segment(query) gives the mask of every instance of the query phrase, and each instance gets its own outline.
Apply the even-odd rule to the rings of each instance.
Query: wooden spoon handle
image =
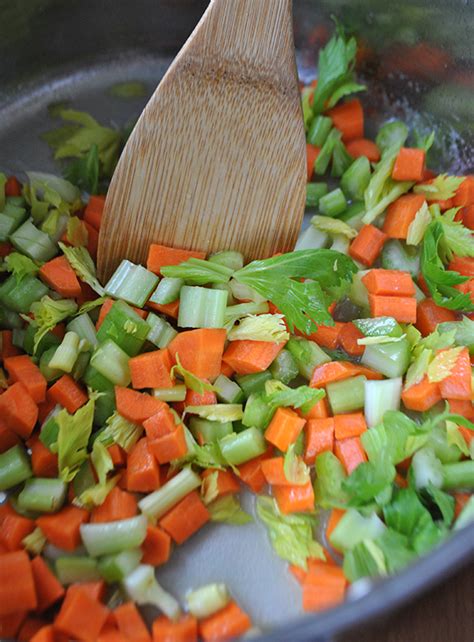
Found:
[[[293,49],[292,0],[212,0],[190,42],[190,51],[207,65],[213,60],[218,61],[220,68],[227,71],[235,65],[238,73],[244,76],[247,69],[253,77],[255,66],[262,72],[275,77],[278,82],[285,80],[285,87],[294,89],[296,75],[293,55],[288,55]]]

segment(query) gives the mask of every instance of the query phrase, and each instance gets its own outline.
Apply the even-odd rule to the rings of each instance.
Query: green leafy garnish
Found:
[[[60,242],[59,246],[63,252],[71,266],[80,280],[89,285],[95,292],[101,296],[105,295],[105,290],[100,284],[96,276],[95,265],[89,253],[85,247],[70,247]]]
[[[391,464],[389,460],[385,461],[380,457],[375,463],[372,461],[361,463],[343,482],[342,486],[349,496],[349,505],[359,507],[370,503],[380,495],[388,488],[390,489],[396,474],[395,467]],[[383,493],[383,504],[390,500],[391,493]]]
[[[166,277],[179,278],[185,280],[188,284],[195,285],[204,285],[212,283],[226,283],[233,275],[233,270],[217,263],[195,258],[193,257],[178,265],[161,267],[161,274]]]
[[[77,309],[77,304],[71,299],[63,299],[57,300],[51,299],[47,294],[38,302],[33,302],[30,309],[34,317],[32,324],[36,329],[34,339],[34,351],[35,353],[42,338],[59,323],[75,313]]]
[[[97,144],[93,143],[87,153],[82,157],[78,158],[70,163],[66,168],[64,172],[66,178],[82,189],[90,194],[97,194],[98,190],[100,172],[99,153]]]
[[[279,510],[276,501],[269,497],[262,496],[257,498],[256,505],[256,510],[259,518],[264,522],[267,527],[271,543],[278,556],[306,570],[308,558],[325,559],[323,548],[314,538],[314,528],[317,520],[314,516],[305,514],[293,514],[283,515]]]
[[[233,525],[244,525],[252,521],[252,517],[242,509],[238,501],[234,495],[230,494],[217,499],[208,505],[208,509],[211,515],[211,521],[225,523]]]
[[[87,301],[80,306],[75,316],[78,316],[84,313],[88,313],[97,307],[102,306],[107,299],[107,297],[99,297],[93,300]]]
[[[228,333],[228,338],[230,341],[243,340],[248,340],[272,342],[277,343],[285,342],[290,338],[285,324],[283,315],[279,314],[262,314],[260,315],[249,315],[240,319],[238,324],[233,326]]]
[[[127,420],[115,411],[106,421],[106,427],[97,438],[107,446],[114,444],[119,444],[128,454],[141,436],[143,432],[143,428],[140,424],[135,424]]]
[[[38,265],[31,259],[25,255],[18,252],[12,252],[6,256],[5,263],[8,271],[12,272],[15,276],[18,283],[25,277],[29,275],[36,275],[39,269]]]
[[[206,391],[213,391],[216,389],[207,381],[203,380],[184,368],[180,361],[179,354],[176,354],[176,364],[172,368],[170,374],[172,378],[176,377],[177,375],[182,378],[187,388],[202,395]]]
[[[140,81],[130,81],[124,82],[117,83],[113,85],[109,88],[108,93],[115,97],[126,98],[133,98],[146,96],[148,93],[147,87],[145,83]]]
[[[416,246],[420,244],[423,239],[426,230],[432,220],[432,216],[425,200],[416,214],[408,229],[406,244]]]
[[[104,502],[108,494],[116,484],[118,482],[119,476],[107,480],[107,474],[115,468],[111,457],[104,443],[99,439],[95,439],[92,451],[90,458],[94,467],[98,480],[98,482],[82,492],[80,496],[76,498],[75,504],[89,508],[100,505]]]
[[[75,216],[71,216],[67,222],[66,235],[68,243],[74,247],[87,246],[88,240],[88,232],[87,228],[82,220]]]
[[[92,429],[94,414],[95,402],[92,398],[71,416],[64,408],[55,416],[55,420],[59,427],[57,447],[58,445],[58,462],[59,476],[63,481],[68,482],[72,480],[78,472],[83,462],[87,459],[88,455],[87,448]]]
[[[325,390],[314,388],[304,385],[295,388],[291,388],[285,385],[281,382],[277,380],[271,380],[266,382],[265,387],[265,393],[264,400],[274,411],[279,407],[284,407],[301,408],[304,413],[309,412],[314,405],[325,396]]]
[[[424,195],[428,201],[437,200],[446,200],[453,197],[460,184],[465,180],[465,177],[449,176],[446,174],[440,174],[434,178],[432,182],[425,184],[416,185],[413,190],[415,193]]]
[[[435,215],[435,220],[442,226],[443,236],[440,241],[439,249],[444,262],[449,262],[454,254],[461,257],[474,257],[474,238],[471,230],[467,228],[459,221],[454,220],[457,212],[459,208],[453,208],[442,214]]]

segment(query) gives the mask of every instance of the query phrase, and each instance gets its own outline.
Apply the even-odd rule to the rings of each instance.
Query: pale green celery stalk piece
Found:
[[[222,402],[231,404],[242,403],[244,398],[243,391],[237,383],[221,373],[213,383],[218,399]]]
[[[193,471],[189,468],[183,468],[178,474],[157,490],[141,499],[138,505],[141,511],[150,519],[156,520],[163,516],[164,514],[194,489],[198,488],[201,484],[201,478]]]
[[[97,567],[97,561],[89,557],[79,556],[68,556],[66,557],[60,557],[56,560],[55,567],[56,574],[61,584],[66,585],[74,584],[80,582],[92,582],[102,579]]]
[[[74,331],[68,331],[65,335],[61,343],[57,348],[49,363],[49,368],[60,370],[67,373],[71,372],[79,355],[79,350],[80,338]]]
[[[222,290],[215,290],[198,286],[183,286],[181,290],[178,320],[178,326],[186,328],[220,328],[224,326],[225,320],[225,312],[227,305],[227,292]]]
[[[408,340],[404,338],[399,341],[391,343],[372,345],[367,345],[362,356],[361,361],[364,365],[377,371],[390,378],[395,378],[404,375],[410,363],[411,349]]]
[[[96,557],[110,554],[119,553],[125,550],[139,547],[145,539],[147,526],[147,518],[143,515],[138,516],[106,523],[96,523],[82,524],[80,528],[81,536],[82,540],[87,551],[92,557]]]
[[[291,337],[285,347],[290,353],[294,359],[298,368],[300,375],[309,380],[311,379],[314,369],[321,364],[331,361],[330,357],[313,341],[308,340],[301,337]]]
[[[139,565],[136,569],[129,574],[122,582],[123,589],[129,598],[139,605],[151,605],[157,608],[171,620],[177,620],[181,614],[181,610],[179,604],[175,598],[161,587],[156,580],[154,567],[147,565]]]
[[[171,388],[163,389],[153,389],[152,396],[165,402],[177,402],[184,401],[186,397],[187,390],[185,384],[178,384]]]
[[[461,489],[474,490],[474,461],[469,460],[447,464],[442,467],[443,471],[443,489]]]
[[[317,208],[321,198],[328,193],[328,187],[326,183],[321,182],[319,183],[308,183],[306,186],[306,195],[305,208]],[[308,248],[300,248],[303,249],[310,249]]]
[[[383,380],[365,380],[365,419],[369,427],[377,426],[382,420],[385,413],[389,410],[398,410],[400,406],[402,387],[402,380],[400,376],[396,378]]]
[[[0,491],[6,490],[24,481],[32,476],[32,471],[29,458],[26,452],[21,446],[17,445],[0,454]]]
[[[367,516],[364,516],[354,509],[350,507],[345,513],[331,534],[329,538],[330,543],[338,550],[347,551],[355,547],[358,543],[367,539],[374,539],[380,535],[385,531],[386,527],[380,518],[374,512]]]
[[[67,486],[62,480],[49,478],[33,478],[27,480],[24,487],[18,496],[18,504],[23,510],[36,512],[51,513],[55,512],[61,508],[66,498]]]
[[[189,593],[186,597],[187,610],[193,615],[199,619],[207,618],[225,607],[229,602],[231,598],[228,590],[225,584],[221,583],[213,583],[198,588]]]
[[[232,270],[236,271],[242,268],[244,264],[244,256],[239,252],[230,250],[228,251],[223,251],[212,254],[208,259],[210,262],[219,264]]]
[[[161,349],[166,348],[172,340],[178,333],[177,332],[170,323],[161,317],[155,314],[150,312],[147,317],[147,322],[150,326],[150,330],[146,339]]]
[[[90,363],[97,371],[115,385],[128,386],[131,380],[128,362],[129,362],[129,356],[111,340],[107,340],[99,346],[92,356]]]
[[[16,249],[26,255],[33,260],[41,262],[50,261],[58,252],[58,246],[52,241],[48,235],[40,230],[28,219],[14,232],[10,235],[9,240]]]
[[[345,196],[340,188],[336,188],[319,199],[319,210],[324,216],[335,217],[342,213],[347,207],[347,202]]]
[[[143,555],[142,550],[138,548],[124,551],[120,553],[105,556],[99,559],[98,564],[98,570],[100,574],[107,583],[119,582],[123,580],[133,571],[138,567]]]
[[[233,296],[238,300],[248,300],[256,304],[261,303],[266,303],[266,299],[259,294],[249,286],[234,279],[231,279],[229,283]],[[248,305],[247,303],[242,305]]]
[[[169,277],[165,277],[160,280],[156,289],[150,297],[151,302],[164,305],[174,302],[179,298],[181,289],[184,284],[184,279]]]
[[[251,427],[239,433],[234,433],[224,437],[218,441],[222,454],[227,462],[233,465],[239,465],[264,453],[266,449],[266,442],[261,432],[256,427]]]
[[[295,250],[304,250],[325,248],[328,244],[329,238],[328,234],[316,229],[313,225],[309,225],[300,235],[295,246]]]
[[[333,414],[349,413],[360,409],[364,407],[365,397],[364,385],[366,381],[366,376],[360,375],[343,380],[334,382],[327,384],[326,389],[327,395]]]
[[[202,419],[198,417],[191,417],[189,423],[189,427],[193,436],[197,439],[199,434],[205,443],[211,443],[217,441],[225,436],[233,433],[233,426],[232,422],[225,422],[211,421],[207,419]]]
[[[86,340],[94,349],[98,344],[96,329],[88,313],[83,313],[73,318],[67,325],[67,330],[71,332],[75,332],[80,338]]]
[[[428,445],[414,453],[412,460],[411,469],[413,473],[413,478],[416,489],[426,488],[429,484],[441,489],[443,485],[443,466],[435,454],[434,450]]]
[[[160,278],[139,264],[137,265],[127,260],[122,260],[119,266],[110,279],[105,287],[106,293],[115,298],[122,299],[128,303],[136,307],[142,308],[157,285]]]

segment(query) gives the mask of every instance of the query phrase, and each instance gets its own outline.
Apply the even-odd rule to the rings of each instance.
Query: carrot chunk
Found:
[[[373,295],[369,293],[369,304],[372,317],[391,316],[399,322],[406,323],[415,323],[417,319],[417,303],[415,297],[391,296]]]
[[[306,611],[321,611],[333,607],[342,602],[344,598],[347,581],[341,568],[328,564],[323,568],[319,568],[317,572],[308,573],[302,585],[303,593],[303,609]]]
[[[179,333],[168,345],[168,349],[173,363],[176,363],[176,356],[178,353],[181,364],[184,368],[190,371],[198,377],[212,381],[220,374],[222,358],[226,339],[226,329],[204,328]]]
[[[354,139],[347,143],[346,148],[348,153],[354,158],[358,158],[364,155],[370,162],[378,162],[380,159],[380,151],[376,143],[368,139],[364,138],[360,138],[358,139]]]
[[[143,552],[142,563],[157,566],[166,563],[169,558],[171,550],[171,540],[170,535],[160,528],[150,525],[148,525],[145,539],[141,547]]]
[[[251,627],[251,621],[249,617],[236,603],[232,601],[225,607],[216,613],[199,622],[199,632],[204,642],[222,642],[233,639],[242,635]]]
[[[137,389],[148,388],[173,388],[174,382],[171,377],[170,372],[172,365],[170,354],[167,349],[163,349],[145,353],[129,359],[129,364],[132,386]]]
[[[45,400],[47,383],[45,378],[38,367],[28,355],[20,355],[4,359],[4,366],[8,371],[11,379],[15,382],[20,382],[24,385],[34,402],[38,404]]]
[[[410,148],[402,147],[397,155],[392,172],[392,179],[399,181],[420,181],[423,179],[426,151],[419,148]]]
[[[180,458],[186,455],[188,449],[186,442],[183,424],[179,424],[173,431],[156,439],[148,440],[148,447],[150,451],[155,457],[159,464],[164,464]]]
[[[313,419],[308,420],[305,429],[305,443],[304,460],[306,464],[313,465],[318,454],[325,451],[332,451],[334,444],[334,436],[335,418],[329,417],[325,418]]]
[[[175,430],[176,426],[175,419],[169,407],[163,403],[159,410],[143,422],[146,434],[149,440],[154,440],[171,433]]]
[[[205,259],[206,254],[204,252],[182,249],[156,244],[151,244],[149,248],[147,260],[147,269],[159,275],[162,267],[176,265],[186,261],[191,258]]]
[[[335,415],[334,422],[335,438],[338,440],[359,436],[367,430],[367,426],[364,415],[364,414],[360,412],[355,413]]]
[[[133,602],[126,602],[115,609],[113,613],[119,629],[123,636],[127,639],[133,642],[150,642],[150,635],[146,626],[138,610]]]
[[[155,398],[148,394],[138,392],[129,388],[119,386],[115,386],[115,393],[116,405],[118,413],[126,419],[134,423],[141,424],[153,415],[161,410],[166,405],[160,400]]]
[[[335,440],[334,452],[345,468],[347,473],[349,474],[360,464],[368,460],[359,438],[360,437],[353,437],[348,439],[344,439],[340,441]]]
[[[306,420],[298,416],[298,414],[289,408],[278,408],[265,432],[265,436],[266,440],[274,445],[281,451],[286,452],[290,444],[294,443],[305,424]]]
[[[76,591],[72,593],[68,591],[64,601],[54,623],[55,628],[76,640],[83,642],[96,642],[100,632],[108,616],[109,611],[105,606],[82,591]]]
[[[212,475],[217,474],[217,497],[220,497],[224,495],[236,493],[240,491],[240,485],[238,480],[232,472],[225,470],[218,470],[209,468],[204,470],[201,476],[204,480]]]
[[[105,196],[99,195],[90,195],[89,200],[85,209],[84,214],[83,220],[87,223],[93,227],[98,231],[100,230],[101,221],[105,204]]]
[[[38,415],[38,407],[30,395],[27,389],[20,381],[8,387],[8,389],[0,395],[0,415],[8,428],[24,439],[29,437],[36,423]]]
[[[372,269],[366,274],[361,279],[370,295],[380,295],[397,297],[411,297],[415,295],[415,287],[410,273],[396,270],[376,269]]]
[[[419,302],[417,306],[417,313],[416,326],[423,336],[427,336],[436,330],[436,326],[440,323],[457,320],[454,312],[436,305],[432,299],[426,298]]]
[[[89,513],[85,510],[74,506],[67,506],[55,514],[40,516],[37,520],[37,525],[40,527],[48,541],[58,547],[71,552],[81,544],[80,529],[80,525],[88,521],[89,517]]]
[[[426,375],[419,383],[418,383],[411,386],[402,392],[402,401],[407,409],[414,410],[422,412],[428,410],[442,399],[439,383],[430,383]]]
[[[332,119],[334,126],[342,132],[342,140],[346,143],[352,140],[362,138],[364,133],[364,116],[362,106],[358,99],[354,99],[336,106],[326,113]]]
[[[159,617],[154,621],[152,626],[153,642],[197,642],[198,625],[197,620],[194,616],[188,614],[183,616],[177,621],[173,621],[164,616]]]
[[[273,494],[280,510],[283,514],[287,514],[301,512],[309,512],[314,510],[314,493],[311,481],[308,481],[305,485],[273,486]]]
[[[357,236],[352,242],[349,248],[349,253],[351,257],[367,266],[371,266],[379,255],[385,242],[388,238],[386,234],[374,226],[369,224],[362,227]]]
[[[25,611],[31,610],[37,608],[37,598],[32,569],[30,560],[26,552],[22,551],[15,551],[0,555],[0,616],[9,615],[18,612],[19,607]]]
[[[351,322],[343,323],[343,327],[339,334],[339,345],[348,355],[355,356],[361,356],[366,348],[362,345],[358,345],[358,340],[364,337],[363,333]]]
[[[23,549],[22,540],[34,530],[35,526],[34,521],[13,512],[11,514],[7,514],[3,517],[1,527],[0,540],[8,551],[15,551]]]
[[[127,467],[127,489],[131,491],[147,493],[156,490],[160,485],[160,480],[159,467],[151,449],[149,440],[145,437],[137,442],[128,456]]]
[[[417,213],[423,204],[425,200],[424,196],[416,194],[405,194],[389,205],[383,227],[383,232],[391,238],[406,239],[408,235],[409,227],[415,218]]]
[[[467,176],[459,186],[453,198],[453,206],[458,207],[469,206],[474,205],[474,176]]]
[[[284,343],[275,343],[262,341],[242,340],[238,340],[230,343],[223,356],[223,361],[229,365],[238,374],[243,375],[261,372],[267,369],[284,347]]]
[[[320,152],[320,148],[317,147],[306,142],[306,150],[307,172],[307,181],[309,182],[314,172],[314,164]]]
[[[40,441],[38,436],[34,436],[28,441],[28,445],[31,451],[31,463],[33,472],[36,477],[50,478],[54,478],[58,476],[58,455],[52,452]]]
[[[471,401],[472,397],[472,386],[471,365],[468,347],[464,347],[460,353],[455,364],[448,377],[439,382],[439,387],[441,395],[443,399],[454,399],[462,401]]]
[[[42,557],[38,556],[31,561],[31,567],[33,575],[37,597],[37,612],[43,612],[64,596],[65,591],[63,587],[44,561]]]
[[[50,287],[64,298],[73,298],[80,297],[82,293],[81,286],[75,272],[64,255],[62,255],[43,264],[39,271],[40,278]]]
[[[120,520],[129,518],[134,516],[138,513],[137,505],[137,501],[134,495],[119,488],[114,487],[107,496],[105,500],[101,505],[94,508],[92,512],[90,521],[93,523],[100,523]]]
[[[47,396],[51,401],[64,407],[71,414],[73,414],[88,401],[88,397],[86,393],[81,387],[69,374],[65,374],[56,381],[48,390]]]
[[[176,543],[181,544],[194,534],[198,530],[210,519],[210,514],[199,495],[196,491],[193,491],[177,504],[160,520],[159,524],[172,538]]]

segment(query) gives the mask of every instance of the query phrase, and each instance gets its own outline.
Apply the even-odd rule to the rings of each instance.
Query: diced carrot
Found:
[[[462,275],[470,277],[474,277],[474,258],[469,257],[465,257],[453,256],[453,257],[448,266],[448,269],[459,273]]]
[[[440,389],[439,383],[430,383],[426,375],[419,383],[418,383],[411,386],[402,392],[402,401],[407,409],[414,410],[422,412],[428,410],[442,399]]]
[[[2,330],[0,334],[1,335],[1,339],[0,343],[1,347],[1,355],[3,361],[9,357],[16,356],[20,354],[20,350],[15,346],[13,345],[12,338],[12,330]]]
[[[474,278],[470,278],[465,282],[461,284],[455,285],[454,288],[458,290],[464,294],[468,294],[470,297],[472,303],[474,304]]]
[[[320,148],[317,147],[306,142],[306,150],[307,172],[307,181],[310,181],[314,171],[314,164],[320,152]]]
[[[123,636],[116,626],[106,623],[99,634],[96,642],[128,642],[127,638]]]
[[[98,580],[96,581],[84,582],[80,582],[72,584],[68,587],[67,592],[69,596],[73,595],[74,593],[79,592],[86,594],[91,600],[100,601],[104,600],[106,588],[104,580]]]
[[[327,112],[327,115],[332,119],[334,126],[342,132],[342,139],[344,143],[357,139],[363,138],[364,132],[364,116],[362,106],[358,99],[353,99],[349,101],[338,105]]]
[[[204,619],[199,622],[199,632],[204,642],[222,642],[239,637],[245,633],[252,625],[249,616],[233,601],[216,613]]]
[[[266,459],[262,461],[261,466],[262,471],[267,483],[271,485],[286,486],[295,486],[292,482],[287,479],[284,469],[284,458],[281,456]]]
[[[117,444],[113,444],[107,447],[108,452],[111,457],[114,467],[118,467],[126,465],[127,456],[125,451]]]
[[[182,615],[178,621],[173,621],[164,616],[160,616],[154,620],[152,627],[153,642],[197,642],[198,623],[196,618],[190,614]]]
[[[55,630],[54,625],[46,625],[39,629],[36,633],[31,640],[31,642],[59,642],[59,636],[61,636],[61,642],[63,641],[62,634]]]
[[[397,297],[411,297],[415,295],[415,287],[411,275],[407,272],[395,270],[381,269],[372,269],[364,275],[361,279],[370,295],[381,295]]]
[[[453,198],[453,206],[458,207],[469,206],[474,204],[474,176],[467,176],[462,182],[459,186]]]
[[[364,366],[347,361],[335,361],[322,364],[316,367],[314,371],[309,385],[314,388],[324,387],[329,383],[342,380],[359,375],[363,375],[370,380],[379,380],[383,378],[381,374]]]
[[[345,324],[341,322],[335,322],[333,326],[323,325],[319,325],[317,330],[309,335],[309,339],[314,341],[322,347],[330,349],[336,349],[340,340],[340,334]]]
[[[469,401],[463,401],[452,399],[445,400],[449,403],[450,410],[452,413],[459,414],[465,417],[471,421],[474,421],[474,406],[473,402]]]
[[[50,478],[54,478],[58,476],[58,455],[52,452],[40,441],[38,436],[36,435],[28,441],[28,445],[31,451],[31,462],[33,473],[36,477]]]
[[[155,457],[159,464],[165,464],[185,456],[188,450],[186,442],[183,424],[179,424],[173,431],[156,439],[148,440],[148,446],[150,451]]]
[[[326,527],[325,532],[325,537],[327,542],[330,543],[330,537],[332,533],[344,515],[346,511],[342,509],[336,508],[332,508]],[[332,544],[330,545],[337,550],[339,550]]]
[[[283,348],[285,343],[277,343],[261,341],[243,340],[238,340],[230,343],[223,356],[223,361],[232,367],[237,374],[243,375],[261,372],[267,369]]]
[[[176,265],[186,261],[190,258],[205,259],[205,252],[174,248],[157,244],[151,244],[149,248],[147,260],[147,269],[159,275],[162,267]]]
[[[206,405],[211,405],[217,403],[217,398],[215,392],[211,391],[205,391],[201,394],[197,392],[190,389],[187,389],[186,393],[185,402],[184,401],[185,406]]]
[[[87,244],[87,248],[92,258],[96,260],[97,256],[98,244],[98,232],[93,226],[86,222],[83,222],[87,230],[88,238]]]
[[[22,540],[34,530],[35,526],[34,521],[15,513],[5,515],[2,521],[0,537],[0,540],[8,551],[17,551],[23,549]]]
[[[405,194],[389,205],[383,227],[383,232],[391,238],[406,239],[408,235],[409,228],[415,217],[425,200],[424,196],[416,194]]]
[[[262,463],[266,458],[270,457],[273,447],[267,450],[267,452],[240,465],[238,469],[241,481],[251,488],[254,493],[260,493],[265,485],[266,481],[261,468]]]
[[[17,434],[8,428],[2,419],[0,419],[0,454],[8,450],[21,442]]]
[[[174,381],[171,376],[170,372],[172,365],[170,355],[167,349],[163,349],[145,353],[129,359],[129,365],[131,378],[133,387],[138,389],[147,388],[170,388],[174,386]]]
[[[171,433],[175,430],[176,426],[174,415],[172,414],[171,410],[167,405],[163,403],[161,408],[154,414],[145,421],[143,423],[147,436],[150,440],[154,440]]]
[[[84,212],[83,220],[93,227],[98,231],[100,230],[101,221],[104,208],[105,204],[105,196],[99,195],[91,195],[88,202]]]
[[[314,404],[310,410],[306,412],[302,412],[300,408],[295,411],[301,416],[308,420],[313,419],[325,418],[329,416],[329,412],[327,402],[325,398],[319,400],[316,404]]]
[[[457,320],[454,312],[445,308],[436,305],[432,299],[426,298],[419,302],[417,306],[417,313],[416,328],[420,331],[423,336],[427,336],[436,330],[437,325],[440,323]]]
[[[68,591],[63,603],[54,623],[55,628],[76,640],[83,642],[96,642],[99,634],[108,616],[109,611],[105,606],[82,591],[76,591],[72,593]]]
[[[57,513],[49,515],[42,515],[37,520],[37,525],[40,527],[48,541],[58,547],[68,551],[72,551],[78,547],[81,541],[80,532],[80,525],[87,522],[89,518],[89,514],[86,510],[73,506],[67,506]]]
[[[364,346],[358,344],[358,339],[362,339],[364,336],[362,332],[351,322],[343,323],[343,326],[339,334],[339,345],[348,355],[355,356],[361,356],[365,350]]]
[[[176,543],[180,544],[184,542],[205,524],[210,518],[210,514],[208,510],[201,500],[200,495],[195,491],[193,491],[171,509],[159,522],[160,526],[169,534]]]
[[[461,512],[464,507],[470,499],[472,495],[472,493],[459,492],[457,491],[453,493],[455,501],[455,518],[457,518]]]
[[[355,413],[335,415],[334,420],[335,438],[338,440],[342,440],[347,438],[360,436],[364,432],[367,430],[367,426],[364,415],[362,412]]]
[[[90,521],[93,523],[102,523],[130,518],[137,514],[137,501],[134,495],[119,488],[114,487],[109,493],[103,503],[92,510]]]
[[[100,309],[98,319],[96,323],[96,330],[98,331],[100,328],[105,318],[112,307],[115,301],[114,300],[110,298],[106,298]]]
[[[474,205],[470,205],[465,207],[461,210],[462,217],[462,221],[465,227],[471,230],[474,230]]]
[[[313,511],[315,507],[314,504],[314,494],[312,482],[308,481],[305,485],[281,486],[274,486],[272,490],[280,511],[285,514]]]
[[[318,454],[325,451],[332,451],[334,444],[334,418],[328,416],[327,418],[313,419],[308,420],[305,427],[305,443],[304,460],[306,464],[313,465]]]
[[[29,642],[39,630],[43,627],[47,625],[47,621],[42,618],[28,616],[23,622],[20,629],[17,634],[17,638],[18,642]],[[0,633],[1,638],[5,637]],[[11,637],[15,637],[14,633]],[[9,637],[11,636],[4,636]]]
[[[415,297],[389,296],[375,295],[369,294],[369,304],[372,317],[390,316],[403,323],[415,323],[417,318],[417,303]]]
[[[37,404],[45,401],[47,383],[45,378],[38,367],[28,355],[20,355],[4,359],[4,366],[8,371],[11,379],[15,382],[20,382],[24,385],[32,399]]]
[[[353,438],[344,439],[340,441],[336,440],[334,446],[334,452],[345,468],[347,473],[349,474],[360,464],[368,460],[359,438],[360,437],[351,437]]]
[[[281,407],[276,410],[270,423],[265,432],[265,436],[266,440],[277,447],[281,451],[286,452],[290,444],[294,443],[307,421],[299,416],[296,412],[288,408]]]
[[[171,540],[170,535],[160,528],[148,524],[146,538],[141,546],[143,553],[142,563],[154,566],[165,564],[169,558],[171,550]]]
[[[39,271],[40,278],[52,289],[65,298],[74,298],[82,296],[81,286],[75,272],[64,255],[61,255],[43,264]]]
[[[5,392],[0,395],[0,413],[7,427],[24,439],[29,437],[36,423],[38,415],[38,408],[25,386],[20,381],[10,386]]]
[[[10,243],[6,242],[0,242],[0,258],[2,259],[9,255],[12,251],[13,247]]]
[[[179,299],[167,304],[159,304],[148,300],[146,304],[148,308],[149,306],[152,310],[156,311],[173,319],[178,319],[179,311]]]
[[[127,467],[127,490],[132,491],[146,493],[156,490],[160,485],[160,477],[158,464],[149,446],[151,442],[145,437],[137,442],[128,456]]]
[[[222,374],[230,378],[234,375],[234,371],[232,367],[224,362],[222,362],[221,365],[221,369],[220,374]]]
[[[328,564],[324,568],[320,568],[316,573],[308,573],[302,586],[303,594],[303,611],[321,611],[335,606],[343,601],[347,582],[343,572],[342,568]]]
[[[346,146],[347,152],[354,158],[358,158],[362,156],[367,157],[369,161],[374,162],[378,162],[380,159],[380,151],[376,143],[368,139],[362,138],[350,140]]]
[[[240,485],[236,477],[232,472],[225,470],[220,470],[209,468],[202,472],[201,476],[204,480],[217,472],[217,497],[220,497],[224,495],[236,493],[240,491]]]
[[[11,176],[7,178],[5,185],[5,196],[21,196],[21,188],[22,190],[21,184],[15,176]]]
[[[418,148],[410,148],[402,147],[398,152],[392,172],[392,179],[399,181],[421,181],[423,177],[426,155],[425,150]]]
[[[448,377],[439,382],[439,389],[443,399],[456,399],[462,401],[470,401],[472,398],[472,388],[471,365],[468,347],[464,347],[459,354],[455,364]]]
[[[56,404],[54,401],[50,399],[47,390],[46,400],[40,404],[38,404],[38,421],[42,424],[50,413],[55,408]]]
[[[8,501],[6,501],[0,504],[0,526],[2,525],[3,521],[7,515],[17,515],[17,514],[11,505]]]
[[[25,611],[35,609],[37,605],[37,597],[30,560],[26,552],[22,551],[17,551],[13,552],[5,553],[0,556],[0,616],[9,615],[18,612],[19,607]]]
[[[140,424],[159,411],[164,407],[164,402],[145,393],[141,393],[131,389],[119,386],[115,386],[115,391],[116,407],[119,414],[131,422]]]
[[[150,642],[150,635],[146,626],[138,610],[133,602],[126,602],[115,609],[113,613],[119,629],[123,636],[132,642]]]
[[[88,395],[76,381],[68,374],[65,374],[57,380],[48,390],[47,396],[51,400],[65,408],[71,414],[73,414],[88,401]]]
[[[65,591],[63,587],[56,577],[52,572],[42,557],[38,556],[31,561],[31,565],[37,597],[37,611],[41,613],[47,609],[63,597]]]
[[[388,238],[386,234],[374,226],[369,224],[362,227],[357,236],[352,242],[349,248],[349,253],[352,258],[370,267],[379,255],[385,242]]]
[[[220,373],[226,335],[225,329],[207,328],[203,328],[179,333],[168,345],[168,349],[174,364],[176,362],[176,354],[178,354],[183,367],[199,377],[213,381]]]
[[[8,639],[12,639],[16,638],[18,631],[22,625],[27,615],[27,611],[17,611],[6,615],[0,615],[0,639],[4,640]]]

